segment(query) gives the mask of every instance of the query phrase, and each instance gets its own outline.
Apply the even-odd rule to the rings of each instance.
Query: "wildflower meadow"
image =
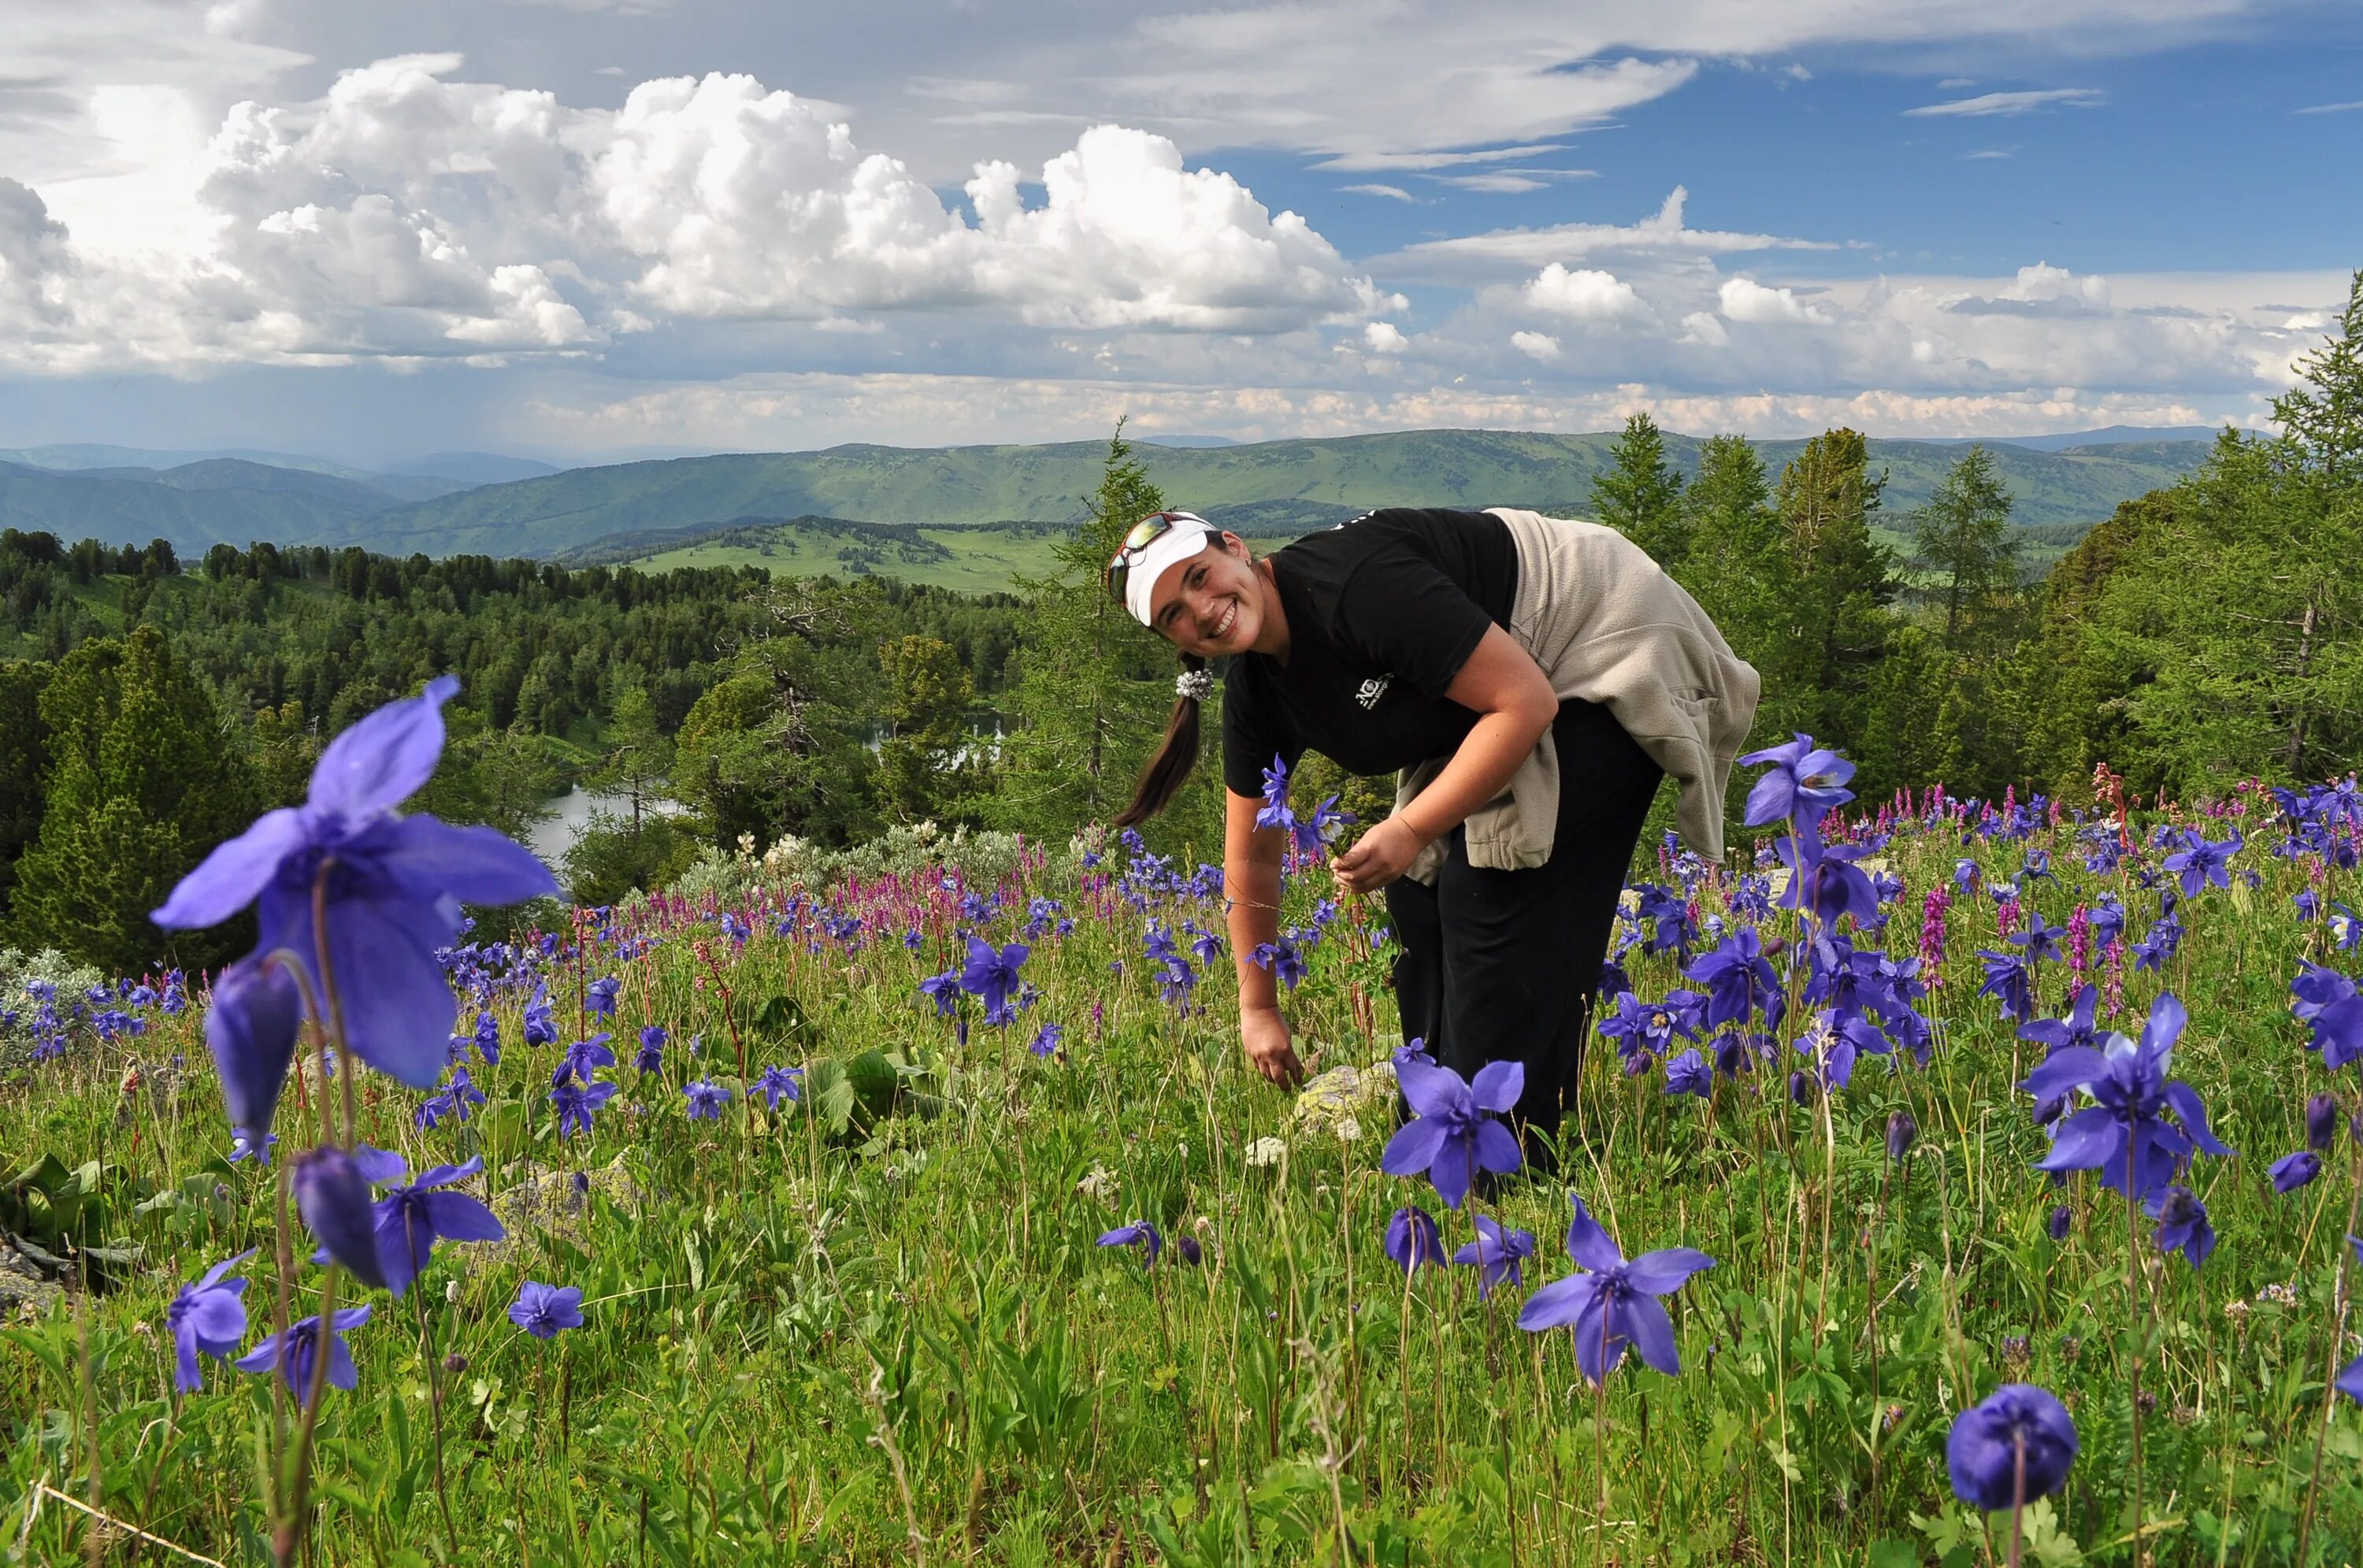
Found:
[[[1524,1123],[1514,1066],[1460,1079],[1395,1032],[1382,903],[1335,900],[1325,854],[1351,826],[1272,774],[1266,818],[1295,832],[1274,969],[1312,1081],[1284,1093],[1242,1066],[1217,868],[1173,863],[1126,834],[1046,844],[917,832],[825,874],[748,847],[675,891],[569,910],[542,866],[500,834],[403,812],[443,749],[442,681],[361,720],[326,747],[305,797],[218,846],[154,914],[173,929],[253,921],[253,953],[216,974],[72,975],[13,954],[0,1026],[0,1557],[30,1562],[1003,1563],[2346,1563],[2363,1551],[2363,1350],[2352,1305],[2363,1176],[2363,926],[2355,912],[2363,804],[2354,783],[2251,782],[2212,802],[2134,801],[2104,769],[2092,810],[1925,791],[1858,801],[1847,761],[1803,736],[1749,758],[1747,829],[1726,867],[1653,845],[1632,874],[1575,1110],[1559,1127]]]

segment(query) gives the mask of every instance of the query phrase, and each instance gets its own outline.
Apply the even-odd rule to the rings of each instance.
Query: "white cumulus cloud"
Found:
[[[1752,324],[1794,324],[1825,326],[1833,325],[1833,318],[1820,306],[1799,299],[1791,287],[1768,287],[1742,275],[1723,281],[1717,293],[1722,315],[1730,320]]]
[[[1650,313],[1631,286],[1605,270],[1570,269],[1553,261],[1525,284],[1523,293],[1525,301],[1532,309],[1581,321],[1595,322],[1642,318]]]
[[[1510,338],[1511,345],[1520,351],[1540,361],[1550,362],[1561,358],[1561,347],[1559,339],[1556,337],[1529,330],[1520,330],[1513,333]]]

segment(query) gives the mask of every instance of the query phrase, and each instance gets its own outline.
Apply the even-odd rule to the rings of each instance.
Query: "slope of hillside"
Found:
[[[815,453],[745,454],[623,464],[486,487],[353,521],[338,540],[395,552],[556,555],[622,533],[807,514],[930,527],[1020,518],[1066,523],[1079,517],[1105,451],[1102,442],[916,449],[849,445]],[[1304,502],[1325,513],[1392,503],[1474,506],[1501,503],[1588,513],[1592,478],[1604,468],[1613,436],[1485,431],[1417,431],[1207,448],[1137,447],[1139,458],[1171,502],[1206,513],[1250,503]],[[1995,467],[2017,500],[2016,520],[2026,524],[2088,523],[2107,515],[2119,501],[2172,481],[2205,456],[2203,443],[2049,453],[1996,446]],[[1927,442],[1873,442],[1873,460],[1890,470],[1887,508],[1892,516],[1921,502],[1961,449]],[[1758,444],[1775,471],[1803,447],[1802,440]],[[1669,449],[1685,468],[1695,462],[1696,440],[1670,436]]]

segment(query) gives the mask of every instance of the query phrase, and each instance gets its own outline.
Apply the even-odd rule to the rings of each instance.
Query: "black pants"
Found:
[[[1401,954],[1392,971],[1405,1039],[1424,1037],[1436,1059],[1468,1078],[1491,1060],[1519,1060],[1526,1070],[1516,1118],[1557,1137],[1562,1109],[1572,1106],[1591,1010],[1625,875],[1662,772],[1604,708],[1582,701],[1563,703],[1553,729],[1562,782],[1553,855],[1541,867],[1510,871],[1477,868],[1468,861],[1463,829],[1451,830],[1444,863],[1432,887],[1402,878],[1385,889]]]

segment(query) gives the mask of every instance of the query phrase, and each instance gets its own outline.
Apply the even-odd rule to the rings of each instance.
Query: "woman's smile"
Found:
[[[1211,642],[1220,642],[1227,635],[1234,624],[1237,614],[1239,603],[1235,594],[1227,600],[1215,625],[1207,635],[1207,640]]]

